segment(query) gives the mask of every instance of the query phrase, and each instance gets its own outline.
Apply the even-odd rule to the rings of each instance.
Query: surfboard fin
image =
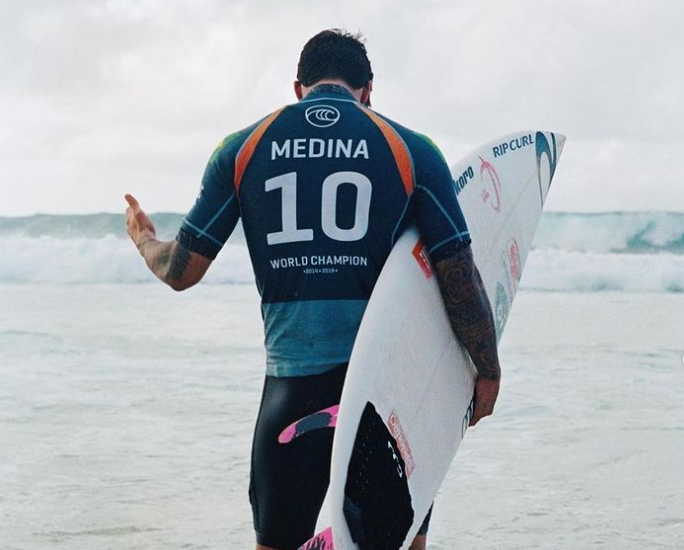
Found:
[[[279,443],[284,444],[289,443],[299,436],[311,431],[324,428],[334,428],[337,423],[339,408],[339,404],[334,406],[321,410],[298,420],[287,427],[282,431],[278,437]]]
[[[334,550],[332,527],[329,527],[313,537],[297,550]]]

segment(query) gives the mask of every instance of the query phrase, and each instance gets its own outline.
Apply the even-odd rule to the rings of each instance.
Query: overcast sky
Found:
[[[124,211],[123,193],[133,192],[148,211],[186,211],[193,202],[206,161],[219,139],[294,99],[292,85],[300,49],[308,38],[324,28],[337,27],[364,32],[375,75],[373,108],[434,138],[452,163],[478,145],[519,129],[543,129],[564,133],[569,137],[548,202],[549,209],[576,211],[633,210],[684,210],[684,3],[680,0],[569,0],[558,2],[495,0],[346,0],[342,3],[322,0],[1,0],[0,39],[0,215]]]

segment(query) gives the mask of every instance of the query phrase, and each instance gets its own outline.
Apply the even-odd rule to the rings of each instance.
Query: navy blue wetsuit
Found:
[[[428,138],[401,126],[360,105],[347,90],[338,86],[322,85],[309,92],[305,99],[276,111],[255,124],[224,139],[210,158],[196,203],[184,221],[176,239],[186,248],[213,260],[238,222],[242,222],[262,302],[267,356],[267,375],[253,443],[250,494],[258,543],[281,549],[297,548],[312,535],[329,481],[332,430],[315,430],[285,445],[278,442],[279,432],[302,417],[339,403],[346,367],[363,313],[381,270],[395,242],[409,224],[416,222],[432,261],[451,256],[471,240],[455,194],[452,176],[440,152]],[[426,532],[429,514],[420,532]]]
[[[195,206],[184,220],[177,240],[190,250],[214,259],[241,217],[262,303],[269,376],[298,376],[319,374],[348,360],[363,312],[375,283],[394,243],[411,222],[416,222],[433,262],[470,242],[468,231],[455,195],[451,174],[442,156],[429,139],[395,123],[360,105],[343,87],[325,85],[311,91],[304,100],[281,109],[248,128],[224,138],[209,161]]]

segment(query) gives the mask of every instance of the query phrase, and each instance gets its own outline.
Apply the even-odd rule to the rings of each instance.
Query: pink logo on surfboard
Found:
[[[332,527],[328,527],[328,528],[316,535],[299,548],[298,550],[334,550]]]
[[[511,237],[507,244],[508,259],[509,267],[509,271],[511,275],[516,282],[519,282],[521,277],[521,270],[520,251],[518,243],[515,237]]]
[[[499,213],[501,208],[501,183],[497,172],[493,165],[481,157],[479,157],[481,161],[480,172],[480,177],[483,184],[482,196],[483,204],[489,203],[494,211]],[[485,172],[487,176],[485,178]]]
[[[393,410],[388,419],[388,427],[391,434],[396,441],[398,449],[404,461],[407,477],[410,478],[415,467],[415,464],[409,444],[402,427],[399,419],[395,411]]]

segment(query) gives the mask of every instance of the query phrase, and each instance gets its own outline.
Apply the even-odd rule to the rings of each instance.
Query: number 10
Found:
[[[369,214],[372,189],[372,185],[369,179],[362,174],[355,172],[337,172],[327,176],[322,185],[321,224],[323,232],[331,239],[348,242],[363,239],[368,229]],[[271,245],[314,240],[314,234],[313,229],[302,229],[297,227],[296,195],[297,185],[297,172],[293,172],[265,180],[265,192],[282,189],[282,230],[267,234],[267,243]],[[353,227],[346,229],[340,228],[337,224],[337,210],[338,188],[344,184],[350,184],[356,186],[357,192]]]

